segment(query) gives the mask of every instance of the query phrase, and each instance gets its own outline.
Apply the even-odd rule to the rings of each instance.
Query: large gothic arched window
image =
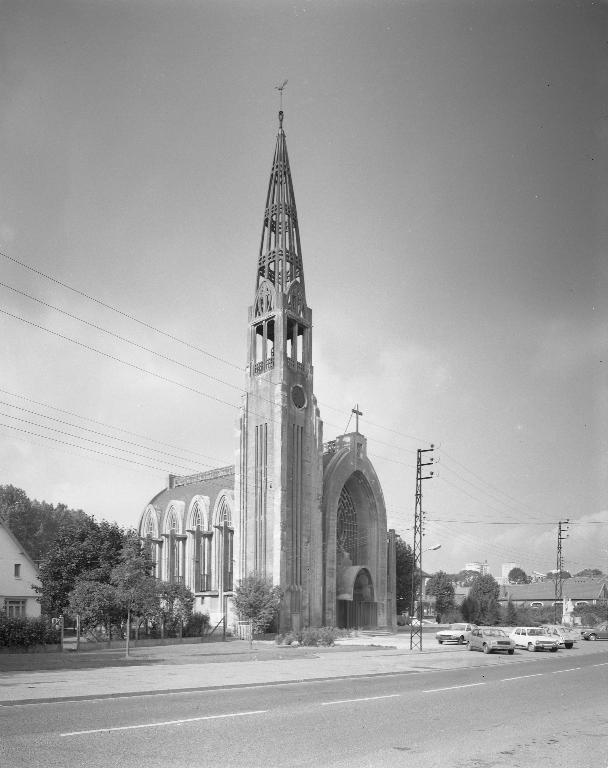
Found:
[[[193,579],[194,591],[198,592],[210,590],[211,586],[210,582],[211,578],[210,568],[211,554],[211,534],[206,530],[204,510],[201,508],[201,504],[197,501],[194,505],[192,512],[193,542],[193,555],[192,562],[194,581]]]
[[[337,517],[337,530],[336,535],[338,558],[343,557],[347,553],[352,564],[358,563],[358,536],[356,511],[351,496],[346,487],[343,487],[339,497]]]
[[[220,501],[217,509],[215,526],[218,531],[216,546],[216,557],[217,569],[215,578],[218,583],[218,588],[221,588],[224,592],[233,590],[233,545],[234,529],[232,525],[231,510],[227,497],[223,496]]]
[[[153,510],[149,508],[146,512],[143,523],[141,533],[143,540],[143,544],[147,551],[152,562],[153,573],[158,576],[158,542],[155,540],[157,537],[155,514]]]
[[[166,531],[168,535],[168,542],[166,568],[167,580],[171,583],[176,583],[180,581],[182,561],[181,551],[182,549],[182,543],[178,534],[178,519],[174,507],[171,507],[167,514]]]

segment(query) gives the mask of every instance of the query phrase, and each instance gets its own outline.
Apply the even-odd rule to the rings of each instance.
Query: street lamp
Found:
[[[422,554],[426,552],[439,550],[442,545],[438,544],[422,550],[420,557],[419,564],[420,593],[421,597],[421,602],[419,616],[422,625],[423,606],[422,605],[424,594],[422,588]]]
[[[421,551],[419,561],[419,585],[420,604],[417,611],[420,629],[422,633],[423,607],[423,602],[424,596],[422,580],[423,579],[422,560],[422,555],[426,552],[439,550],[442,545],[438,544],[431,547],[429,547]],[[422,650],[422,639],[421,637],[420,648]]]

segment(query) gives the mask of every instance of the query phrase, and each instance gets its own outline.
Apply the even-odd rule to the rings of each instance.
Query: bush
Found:
[[[47,620],[42,618],[12,617],[10,618],[0,614],[0,647],[17,648],[27,648],[38,645],[61,643],[61,637],[60,630],[52,628]]]
[[[198,637],[203,635],[207,632],[209,625],[209,618],[208,614],[198,613],[193,613],[184,628],[183,637]]]
[[[276,642],[280,645],[290,645],[296,641],[299,645],[313,647],[330,647],[334,645],[336,638],[344,636],[349,632],[332,627],[320,627],[318,628],[306,628],[299,632],[289,632],[284,635],[278,635]]]

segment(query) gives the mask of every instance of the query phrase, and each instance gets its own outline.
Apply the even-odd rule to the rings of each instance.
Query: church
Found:
[[[307,302],[298,218],[282,115],[279,111],[279,124],[266,199],[252,303],[248,310],[246,380],[238,424],[238,442],[235,465],[187,476],[170,475],[168,485],[147,504],[139,520],[139,535],[150,544],[158,579],[186,584],[195,595],[195,610],[209,614],[212,625],[227,613],[229,626],[236,620],[231,598],[241,578],[254,573],[281,587],[283,594],[277,628],[279,632],[324,626],[363,628],[393,627],[395,619],[395,533],[387,530],[385,503],[380,483],[368,455],[366,437],[359,432],[358,410],[355,431],[323,442],[323,424],[313,389],[313,337],[312,311]]]

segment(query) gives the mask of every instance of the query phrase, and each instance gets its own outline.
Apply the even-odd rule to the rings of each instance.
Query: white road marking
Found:
[[[389,694],[391,695],[386,695],[370,697],[365,697],[353,699],[344,700],[340,700],[325,702],[321,702],[321,705],[324,706],[338,704],[358,702],[392,698],[396,697],[400,697],[401,694]]]
[[[505,678],[500,680],[499,682],[511,681],[516,680],[534,677],[539,676],[541,676],[545,673],[534,673],[536,674],[525,675],[509,678]]]
[[[605,663],[600,663],[592,665],[593,666],[595,667],[600,666],[604,666],[608,665],[608,662],[603,662]]]
[[[575,667],[577,668],[572,668],[560,670],[556,670],[551,673],[555,674],[558,674],[563,672],[567,672],[579,670],[582,668],[580,667]]]
[[[164,726],[181,724],[185,723],[209,720],[258,714],[266,713],[269,710],[258,710],[256,711],[250,711],[217,715],[202,716],[198,717],[168,721],[141,724],[126,726],[113,727],[62,733],[61,736],[65,737],[72,736],[85,735],[97,733],[108,733],[114,731],[121,731]]]
[[[438,692],[465,688],[479,686],[486,684],[482,682],[483,683],[478,683],[466,684],[455,686],[424,690],[421,692],[425,693]]]

